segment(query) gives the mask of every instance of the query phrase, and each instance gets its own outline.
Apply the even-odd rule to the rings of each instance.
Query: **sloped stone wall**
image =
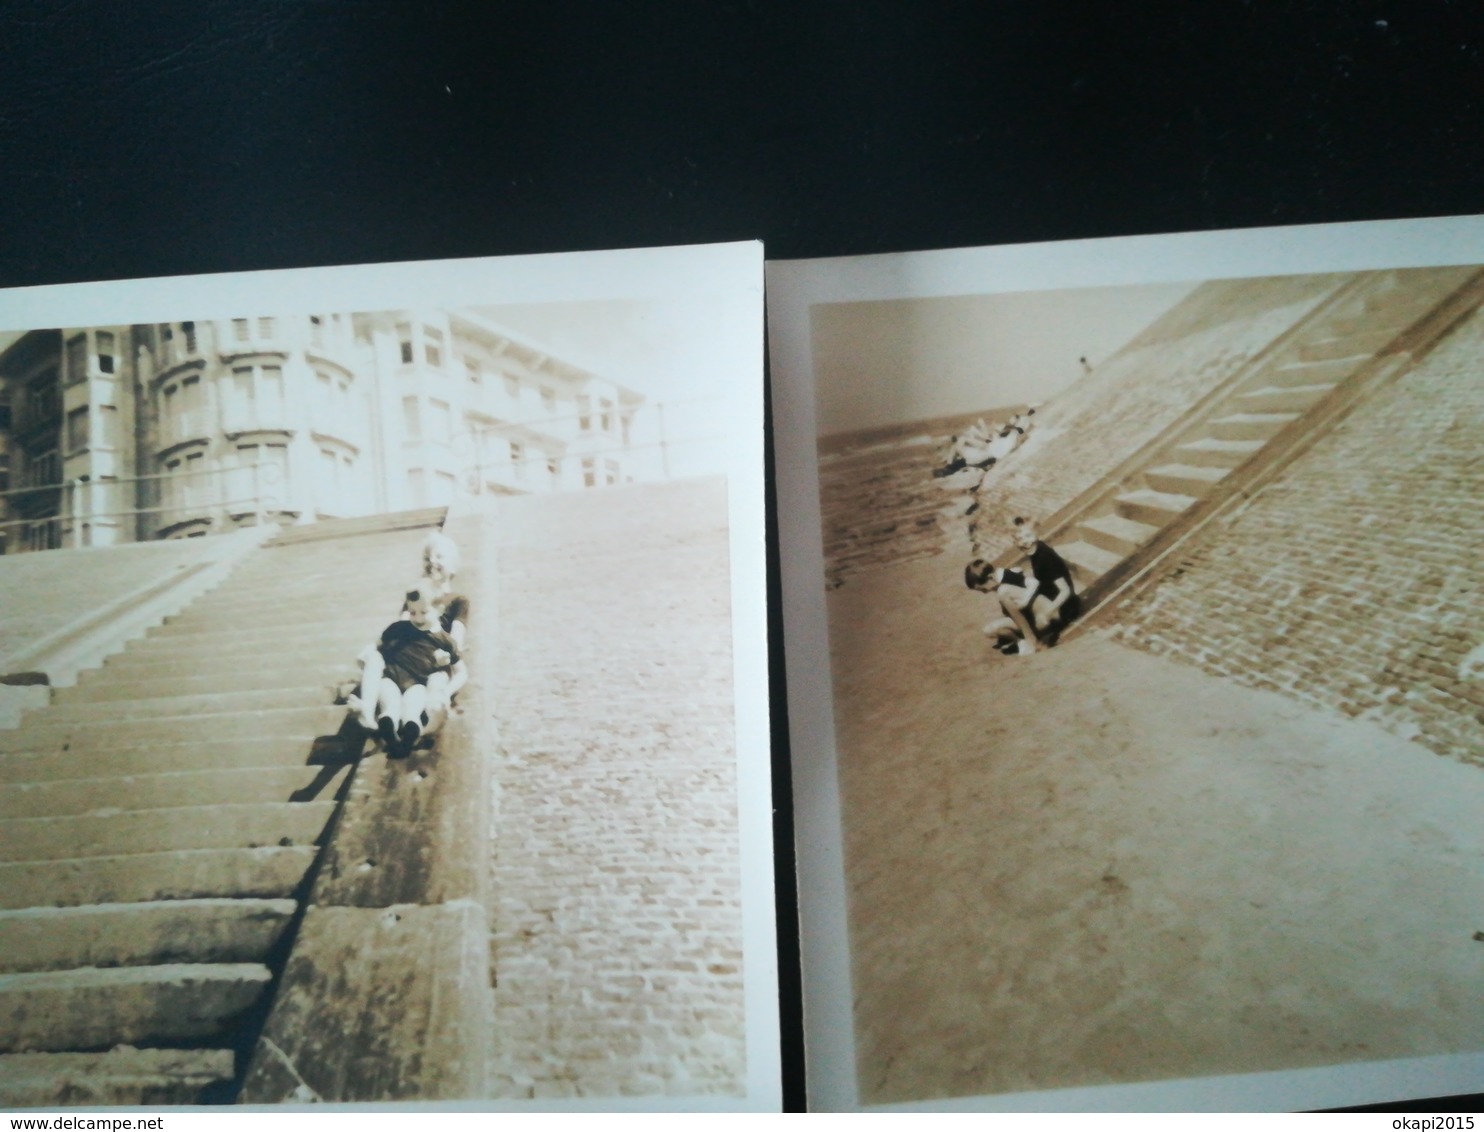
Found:
[[[1116,634],[1130,644],[1193,663],[1210,672],[1354,716],[1370,718],[1437,751],[1484,765],[1484,681],[1459,672],[1465,656],[1484,640],[1484,505],[1484,314],[1476,313],[1401,379],[1374,394],[1229,521],[1208,526],[1181,553],[1175,570],[1118,612]]]
[[[1218,387],[1330,294],[1346,278],[1336,274],[1207,282],[1090,374],[1037,411],[1037,429],[1027,446],[1001,469],[992,470],[979,491],[975,543],[978,551],[992,557],[1011,547],[1005,524],[1017,513],[1043,519],[1066,505],[1160,433],[1210,391]]]
[[[1006,526],[1013,515],[1049,516],[1098,481],[1246,363],[1333,292],[1346,277],[1329,274],[1204,283],[1111,358],[1038,409],[1028,443],[988,474],[971,500],[972,475],[934,481],[930,474],[950,433],[978,413],[925,432],[904,426],[895,444],[875,443],[848,457],[838,455],[821,461],[822,506],[825,527],[827,570],[832,584],[842,582],[856,571],[958,549],[968,552],[970,532],[976,553],[993,556],[1010,547]],[[848,438],[837,438],[840,449],[849,451]],[[964,514],[971,502],[977,503],[970,518]]]
[[[103,606],[203,561],[211,561],[229,547],[218,539],[191,539],[0,556],[0,654],[0,671],[8,657],[19,653],[48,635],[61,630]]]
[[[493,953],[496,1013],[495,1094],[510,1097],[735,1094],[743,1090],[744,1030],[726,486],[720,479],[509,500],[499,513],[498,612],[494,692],[501,736],[496,772]]]

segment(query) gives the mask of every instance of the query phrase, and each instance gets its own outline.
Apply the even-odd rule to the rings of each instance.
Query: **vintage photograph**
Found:
[[[537,1108],[641,1097],[649,1107],[777,1107],[776,979],[772,932],[761,557],[761,255],[755,244],[354,270],[357,278],[319,271],[58,289],[57,316],[0,334],[0,689],[0,1106],[456,1101]],[[39,305],[0,294],[0,318]]]
[[[811,1044],[812,1083],[836,1103],[890,1105],[1066,1090],[1091,1107],[1158,1107],[1154,1093],[1097,1095],[1095,1087],[1436,1058],[1484,1075],[1484,1024],[1475,1008],[1484,975],[1484,599],[1477,576],[1484,535],[1484,267],[1463,264],[816,301],[791,325],[812,377],[820,600],[832,736],[804,754],[833,753],[834,798],[825,771],[808,772],[798,807],[839,813],[838,881],[801,882],[801,905],[844,936],[805,958],[806,977],[850,1028],[851,1040]],[[799,265],[822,292],[829,265]]]

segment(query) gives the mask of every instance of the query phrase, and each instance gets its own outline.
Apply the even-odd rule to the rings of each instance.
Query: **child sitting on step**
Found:
[[[376,648],[382,671],[375,705],[376,729],[385,740],[389,756],[405,757],[434,719],[446,713],[449,702],[467,681],[467,672],[456,641],[442,626],[440,604],[436,599],[437,582],[425,577],[406,591],[407,618],[394,621],[384,630]]]

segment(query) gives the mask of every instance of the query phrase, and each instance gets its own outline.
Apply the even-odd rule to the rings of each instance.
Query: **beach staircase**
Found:
[[[234,1099],[294,936],[304,898],[365,741],[334,702],[337,683],[354,675],[354,657],[395,614],[403,585],[416,575],[420,542],[444,517],[441,508],[288,528],[255,549],[222,584],[24,717],[19,727],[0,734],[0,1107],[228,1102]]]
[[[1344,285],[1323,304],[1103,480],[1042,524],[1042,535],[1070,565],[1083,600],[1085,626],[1096,622],[1093,611],[1106,611],[1151,578],[1179,541],[1222,507],[1244,498],[1320,436],[1369,390],[1397,375],[1484,299],[1484,275],[1475,268],[1435,268],[1368,273]]]

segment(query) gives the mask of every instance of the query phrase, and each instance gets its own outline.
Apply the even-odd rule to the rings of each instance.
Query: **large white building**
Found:
[[[459,493],[529,493],[611,485],[635,479],[641,457],[629,440],[641,395],[562,358],[471,310],[410,310],[369,314],[268,315],[195,322],[34,330],[14,341],[0,356],[0,548],[6,552],[200,535],[266,521],[301,522],[451,503]]]

